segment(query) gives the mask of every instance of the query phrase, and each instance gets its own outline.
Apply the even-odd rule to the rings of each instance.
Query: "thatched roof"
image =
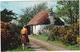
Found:
[[[36,14],[33,18],[34,19],[30,19],[32,20],[26,25],[35,25],[46,24],[50,24],[50,21],[48,13],[51,11],[49,10],[45,10],[43,11],[42,11]]]
[[[54,24],[55,25],[64,25],[64,22],[59,18],[53,18],[55,19]]]
[[[34,19],[30,19],[32,20],[26,25],[37,25],[46,24],[50,24],[50,19],[48,13],[50,13],[50,10],[45,10],[43,11],[42,11],[36,14],[33,18]],[[54,25],[64,25],[64,22],[58,18],[54,18],[55,20]]]

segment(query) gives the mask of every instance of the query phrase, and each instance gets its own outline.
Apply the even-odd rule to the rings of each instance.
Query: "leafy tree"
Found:
[[[8,22],[9,22],[13,19],[17,19],[15,18],[12,18],[15,16],[16,18],[16,15],[16,14],[11,11],[13,10],[10,11],[6,9],[5,8],[2,12],[1,10],[1,21]]]
[[[27,23],[39,12],[43,10],[47,9],[46,3],[42,3],[38,4],[32,7],[29,7],[24,10],[21,10],[25,13],[22,15],[20,15],[21,19],[19,21],[21,25],[23,25]]]
[[[79,1],[58,1],[57,4],[58,4],[57,7],[57,11],[55,13],[57,14],[54,16],[61,17],[63,17],[61,18],[65,20],[65,22],[72,24],[72,23],[76,23],[78,18],[79,18]]]

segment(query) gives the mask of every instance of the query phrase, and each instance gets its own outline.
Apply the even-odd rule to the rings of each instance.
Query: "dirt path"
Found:
[[[36,51],[47,51],[47,50],[42,48],[38,45],[35,44],[31,42],[30,43],[29,47],[34,49]]]
[[[71,51],[67,49],[56,45],[51,44],[47,42],[34,38],[30,37],[28,38],[34,41],[36,41],[36,43],[38,43],[47,47],[49,47],[56,50],[67,51]]]

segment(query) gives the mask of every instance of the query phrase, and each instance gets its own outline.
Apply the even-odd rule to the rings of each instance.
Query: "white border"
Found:
[[[65,1],[63,0],[0,0],[0,2],[2,1]],[[7,51],[10,52],[68,52],[66,51]],[[0,52],[1,52],[1,31],[0,33]],[[78,51],[74,51],[76,50],[72,51],[67,51],[70,52],[80,52],[80,50]],[[76,0],[64,0],[67,1],[78,1]],[[79,13],[80,11],[80,5],[79,6]],[[0,3],[0,7],[1,7],[1,3]],[[1,18],[1,13],[0,16]],[[80,33],[80,28],[79,31]],[[80,4],[80,2],[78,3]],[[80,12],[79,15],[80,16]],[[78,18],[80,19],[80,17]],[[1,29],[1,25],[0,27]],[[1,20],[1,19],[0,18],[0,20]],[[79,26],[80,26],[80,25],[79,24]],[[79,35],[80,35],[80,34],[79,33]],[[79,1],[80,1],[80,0],[79,0]]]
[[[0,0],[0,1],[78,1],[78,0]],[[79,0],[80,1],[80,0]]]

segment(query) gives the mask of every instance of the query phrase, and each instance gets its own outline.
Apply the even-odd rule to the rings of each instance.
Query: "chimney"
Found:
[[[51,12],[48,14],[50,19],[50,24],[54,24],[54,20],[53,16],[54,16],[52,12]]]

